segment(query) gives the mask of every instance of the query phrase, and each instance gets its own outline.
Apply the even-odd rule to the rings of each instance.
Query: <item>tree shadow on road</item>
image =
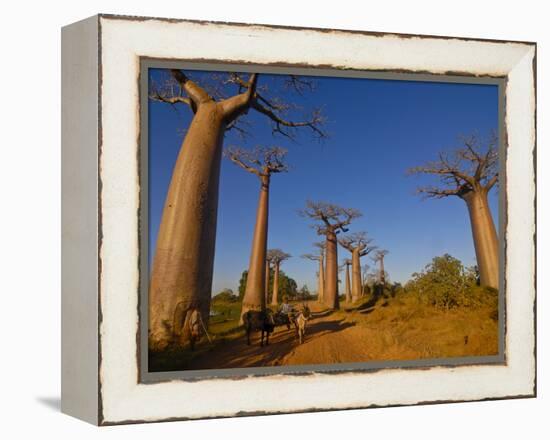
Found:
[[[245,339],[232,340],[218,346],[198,358],[193,359],[185,369],[205,369],[240,368],[284,365],[283,359],[299,346],[293,326],[289,331],[284,327],[276,330],[271,336],[269,345],[261,347],[259,343],[259,335],[255,333],[251,341],[251,345],[247,345]],[[325,334],[339,332],[356,324],[347,322],[343,319],[332,321],[322,321],[316,322],[314,317],[307,325],[305,343]]]

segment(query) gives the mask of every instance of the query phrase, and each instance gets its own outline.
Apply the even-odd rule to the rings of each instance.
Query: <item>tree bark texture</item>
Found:
[[[268,304],[269,290],[270,267],[270,264],[268,260],[266,260],[265,271],[265,304]]]
[[[324,254],[322,253],[320,254],[319,265],[318,286],[318,302],[323,303],[324,301],[324,295],[325,273],[325,267]]]
[[[273,285],[272,300],[271,304],[274,305],[278,305],[279,301],[278,295],[279,285],[279,281],[280,263],[275,261],[274,266],[274,276]]]
[[[172,342],[185,342],[189,336],[189,317],[193,309],[199,309],[204,323],[208,322],[210,305],[216,231],[220,165],[222,154],[223,135],[225,128],[224,113],[220,106],[213,102],[200,106],[191,123],[182,145],[174,168],[165,203],[157,240],[157,245],[151,275],[149,301],[149,347],[153,350],[162,350]]]
[[[352,253],[352,301],[355,302],[361,298],[362,294],[361,289],[362,291],[361,280],[362,280],[361,275],[360,252],[360,248],[355,248]]]
[[[346,264],[346,275],[345,288],[346,302],[348,302],[348,303],[352,301],[351,288],[351,283],[350,276],[349,265],[346,261],[345,266]]]
[[[336,310],[339,309],[338,277],[338,266],[337,243],[336,234],[332,231],[328,231],[326,235],[326,246],[325,250],[326,258],[326,267],[324,295],[325,305],[330,309]]]
[[[475,191],[463,197],[466,202],[468,208],[476,257],[480,276],[480,283],[482,285],[498,289],[499,285],[499,253],[498,238],[488,202],[486,191]]]
[[[269,195],[269,176],[261,176],[261,185],[256,220],[249,266],[248,276],[242,304],[241,316],[249,310],[264,311],[266,304],[265,299],[266,277],[267,237],[268,225]]]

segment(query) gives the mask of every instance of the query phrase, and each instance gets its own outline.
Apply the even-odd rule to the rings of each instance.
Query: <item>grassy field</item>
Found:
[[[419,303],[413,296],[403,295],[399,297],[383,300],[375,306],[367,307],[363,306],[344,308],[345,319],[354,321],[356,325],[364,329],[364,336],[369,342],[369,357],[378,360],[396,360],[430,358],[472,356],[493,355],[498,353],[498,321],[495,307],[489,306],[474,308],[457,308],[446,310]]]

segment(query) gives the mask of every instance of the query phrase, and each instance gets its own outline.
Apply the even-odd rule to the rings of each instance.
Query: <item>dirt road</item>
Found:
[[[368,349],[368,342],[363,339],[364,329],[357,326],[353,318],[355,313],[337,312],[338,313],[323,312],[315,302],[311,302],[309,306],[313,314],[307,325],[304,343],[298,344],[293,326],[289,331],[285,326],[277,327],[270,337],[268,346],[260,347],[259,333],[254,333],[249,347],[244,337],[226,342],[215,347],[205,355],[192,360],[187,368],[191,369],[226,368],[304,364],[354,362],[359,362],[369,360]]]
[[[277,327],[272,335],[268,346],[260,347],[259,333],[254,333],[249,347],[242,332],[238,337],[221,341],[187,362],[184,369],[234,368],[245,367],[362,362],[373,360],[397,360],[462,356],[492,355],[498,353],[498,327],[489,310],[476,310],[437,311],[432,307],[410,305],[399,300],[379,301],[375,306],[367,303],[354,307],[334,312],[325,311],[314,301],[307,303],[314,314],[307,325],[304,343],[299,344],[293,328]]]

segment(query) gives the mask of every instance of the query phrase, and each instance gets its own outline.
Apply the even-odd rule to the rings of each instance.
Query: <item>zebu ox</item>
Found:
[[[250,345],[250,334],[254,331],[260,331],[261,333],[260,345],[264,346],[264,335],[266,339],[266,345],[269,345],[269,334],[274,331],[275,325],[272,313],[265,311],[258,311],[248,310],[242,317],[247,339],[247,345]]]
[[[298,311],[298,312],[294,317],[293,321],[295,326],[296,332],[296,336],[298,339],[300,344],[302,344],[305,336],[306,325],[311,316],[310,308],[305,304],[303,304],[302,310]]]
[[[279,313],[273,313],[268,309],[265,311],[256,311],[250,310],[243,314],[243,324],[246,334],[247,340],[247,344],[250,345],[250,336],[252,332],[257,331],[261,332],[260,346],[264,346],[264,336],[266,341],[265,345],[269,345],[269,336],[274,330],[276,326],[286,326],[290,331],[291,325],[294,325],[295,331],[295,336],[301,345],[304,339],[307,321],[311,318],[311,313],[309,307],[304,303],[302,309],[290,315]]]

